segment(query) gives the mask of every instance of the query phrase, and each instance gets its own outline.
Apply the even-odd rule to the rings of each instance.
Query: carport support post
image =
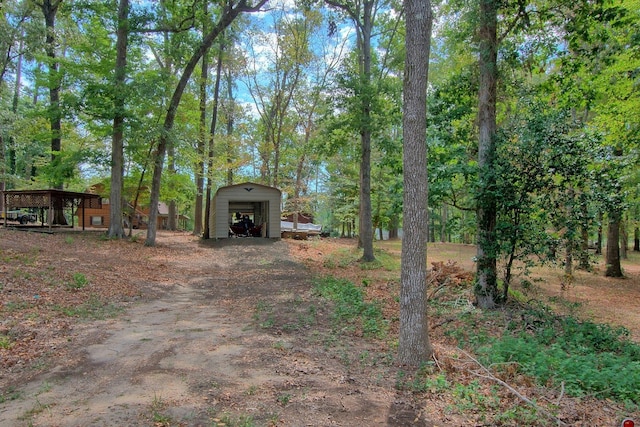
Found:
[[[85,212],[86,200],[84,197],[82,200],[82,230],[85,231]]]
[[[48,196],[49,200],[48,223],[49,231],[53,230],[52,229],[53,215],[54,215],[53,206],[53,198],[51,193],[49,192]]]
[[[7,228],[7,218],[8,214],[7,199],[7,195],[4,191],[3,193],[3,202],[4,220],[4,227]]]

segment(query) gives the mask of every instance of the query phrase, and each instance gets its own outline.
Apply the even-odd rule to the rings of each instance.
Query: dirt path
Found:
[[[186,236],[169,236],[160,242],[169,250],[170,256],[152,257],[146,262],[158,269],[157,279],[139,284],[146,289],[144,301],[134,304],[123,314],[112,320],[86,322],[75,326],[70,338],[73,348],[66,358],[36,378],[12,388],[13,399],[0,403],[0,426],[175,426],[250,425],[319,426],[429,425],[393,388],[394,373],[391,367],[372,362],[363,364],[336,363],[341,348],[349,348],[350,342],[326,345],[332,334],[323,328],[326,312],[316,304],[311,319],[307,302],[313,301],[309,275],[303,266],[291,261],[286,243],[252,239],[237,239],[205,246]],[[291,326],[279,329],[261,329],[258,319]]]

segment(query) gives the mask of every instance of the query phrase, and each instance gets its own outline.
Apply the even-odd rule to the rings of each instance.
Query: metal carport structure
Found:
[[[7,227],[7,212],[11,209],[40,209],[40,226],[44,228],[44,210],[46,209],[48,214],[47,217],[51,218],[55,210],[71,209],[71,227],[74,227],[74,209],[90,207],[93,208],[100,208],[101,204],[101,198],[98,194],[75,192],[53,189],[45,190],[7,190],[3,192],[4,222],[4,226]],[[49,230],[52,230],[52,220],[47,221]],[[84,218],[83,214],[82,230],[85,230]]]

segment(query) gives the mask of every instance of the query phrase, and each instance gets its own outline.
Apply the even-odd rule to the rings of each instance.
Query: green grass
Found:
[[[83,273],[81,273],[75,272],[77,273],[73,273],[71,282],[67,283],[66,287],[70,290],[77,290],[81,289],[85,287],[89,284],[89,281]]]
[[[0,335],[0,348],[3,349],[9,349],[11,348],[13,344],[11,338],[5,335]]]
[[[17,400],[21,398],[23,393],[22,391],[18,391],[14,386],[10,386],[12,387],[9,387],[5,390],[0,392],[0,404],[8,401],[12,401]]]
[[[333,253],[332,253],[325,257],[324,262],[324,266],[328,268],[347,268],[358,261],[360,255],[358,249],[347,248],[343,248]]]
[[[272,305],[264,301],[258,301],[253,316],[253,320],[258,324],[260,328],[265,329],[269,329],[275,325],[274,310]]]
[[[362,270],[374,270],[381,269],[392,272],[400,272],[400,265],[401,261],[399,256],[391,254],[385,250],[376,248],[374,254],[376,259],[371,262],[362,262],[360,266]]]
[[[381,338],[385,336],[387,331],[387,323],[383,317],[379,304],[375,302],[364,302],[364,292],[357,286],[348,280],[327,276],[327,277],[316,279],[314,285],[315,292],[320,296],[334,302],[333,313],[334,326],[339,326],[345,329],[353,329],[357,326],[361,327],[365,336],[370,336]]]
[[[225,414],[218,418],[216,417],[212,419],[212,427],[255,427],[256,424],[252,416],[245,415],[233,416]]]
[[[62,306],[58,305],[53,307],[54,310],[68,317],[75,317],[83,319],[89,319],[102,320],[115,317],[123,311],[123,309],[112,303],[103,303],[97,296],[92,295],[87,302],[79,305],[69,306]]]

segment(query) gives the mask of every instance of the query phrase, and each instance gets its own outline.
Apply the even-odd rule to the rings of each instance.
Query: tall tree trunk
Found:
[[[477,305],[481,308],[488,309],[496,307],[497,285],[497,250],[496,233],[497,205],[494,194],[495,190],[494,164],[496,153],[495,139],[497,126],[496,122],[497,64],[497,2],[493,0],[480,0],[479,58],[480,83],[478,112],[479,130],[478,159],[480,188],[477,202],[478,234],[477,259],[477,273],[475,291]]]
[[[602,212],[598,212],[598,228],[596,246],[596,252],[594,252],[598,255],[602,255],[603,237],[603,220],[604,222],[603,214]]]
[[[0,177],[1,175],[0,182],[0,212],[4,212],[4,192],[6,188],[6,174],[7,170],[6,165],[5,142],[1,131],[0,134]]]
[[[208,81],[208,56],[204,54],[201,61],[201,66],[199,102],[199,137],[197,145],[197,153],[198,159],[196,163],[196,193],[193,234],[199,237],[202,233],[203,227],[203,198],[204,188],[205,166],[204,158],[205,154],[205,147],[207,139],[206,120],[207,87]],[[203,2],[203,11],[204,15],[203,22],[203,37],[207,32],[207,23],[209,18],[208,7],[208,2]]]
[[[182,95],[197,64],[210,47],[215,39],[231,24],[240,13],[258,11],[268,0],[259,0],[255,6],[249,6],[246,0],[240,0],[235,7],[231,5],[224,10],[217,24],[206,36],[199,47],[190,59],[184,69],[178,84],[173,94],[165,119],[154,159],[154,171],[150,199],[149,227],[144,245],[154,246],[156,237],[158,207],[161,179],[166,149],[169,136],[173,128],[175,118]]]
[[[49,111],[49,118],[51,134],[51,162],[53,173],[51,185],[54,189],[63,189],[64,185],[64,177],[58,174],[61,160],[60,154],[61,150],[61,117],[60,98],[61,80],[59,68],[59,62],[56,55],[56,46],[55,23],[57,12],[62,0],[44,0],[40,5],[45,19],[46,36],[45,49],[48,59]],[[54,206],[54,212],[49,212],[51,223],[57,225],[67,225],[67,223],[62,206]]]
[[[207,140],[206,121],[207,84],[208,76],[208,66],[207,55],[203,55],[200,80],[200,93],[199,108],[200,112],[199,127],[199,135],[197,147],[197,153],[198,159],[196,163],[196,194],[194,218],[194,227],[193,234],[199,237],[202,233],[203,227],[203,199],[204,187],[205,165],[204,159],[205,153],[205,144]]]
[[[59,162],[59,153],[61,150],[61,123],[60,100],[60,87],[59,62],[56,55],[56,46],[55,23],[58,8],[62,0],[44,0],[40,5],[45,19],[46,35],[45,50],[48,58],[49,92],[50,105],[49,106],[49,118],[51,133],[51,144],[52,156],[51,160],[54,165]],[[63,182],[59,179],[52,183],[54,188],[59,189],[63,189]]]
[[[398,347],[400,364],[415,367],[429,361],[433,354],[428,333],[427,302],[427,228],[428,220],[426,207],[428,196],[426,127],[426,96],[432,16],[430,2],[423,0],[405,0],[406,40],[405,69],[403,83],[403,132],[404,228],[405,232],[402,241],[399,342]]]
[[[235,124],[235,101],[233,89],[233,80],[231,71],[229,70],[226,75],[227,85],[227,96],[228,106],[226,114],[227,125],[226,128],[227,132],[226,147],[227,176],[226,181],[227,185],[233,185],[234,179],[234,169],[233,165],[234,157],[234,151],[233,136]]]
[[[8,173],[12,175],[15,174],[15,159],[16,155],[15,144],[15,138],[10,134],[8,141],[8,146],[5,146],[5,141],[1,131],[0,134],[0,193],[8,189],[7,182]],[[17,60],[15,72],[15,83],[12,104],[12,113],[17,115],[19,102],[21,86],[23,50],[23,34],[21,34],[19,49],[19,54]],[[0,197],[0,212],[4,212],[4,197]],[[0,75],[0,85],[2,82],[2,78]]]
[[[219,107],[219,93],[222,70],[223,54],[225,46],[224,40],[221,39],[218,53],[214,91],[213,108],[211,121],[208,138],[209,146],[207,159],[208,163],[207,169],[208,171],[206,189],[206,201],[205,214],[207,221],[203,238],[208,240],[211,236],[210,235],[209,219],[211,214],[211,205],[213,178],[213,166],[214,154],[215,134],[217,126],[217,122]]]
[[[371,148],[372,126],[372,76],[371,69],[372,65],[371,46],[371,41],[373,26],[373,1],[363,1],[363,18],[361,30],[362,39],[361,44],[362,72],[365,93],[361,93],[362,101],[362,116],[363,124],[361,128],[361,153],[360,176],[360,240],[363,250],[362,260],[368,262],[375,260],[373,245],[373,232],[371,190]]]
[[[5,147],[2,143],[3,157],[2,166],[4,171],[2,177],[1,189],[3,190],[8,188],[6,184],[7,172],[11,175],[16,174],[16,144],[17,146],[16,140],[13,134],[10,134],[8,142],[8,146],[5,152]],[[22,72],[23,55],[22,55],[24,44],[24,34],[22,31],[21,34],[19,48],[19,52],[16,65],[15,74],[15,83],[12,104],[12,113],[17,116],[20,97]],[[0,201],[0,206],[2,206],[3,201]]]
[[[636,226],[634,229],[634,252],[640,252],[640,228]]]
[[[340,0],[324,0],[329,4],[346,12],[352,20],[355,26],[357,38],[357,48],[360,83],[357,95],[360,102],[361,125],[359,129],[361,154],[360,173],[359,216],[359,227],[358,246],[363,248],[362,261],[375,261],[373,246],[374,235],[372,215],[371,190],[371,162],[372,114],[373,94],[371,69],[372,65],[371,40],[374,21],[373,11],[377,0],[365,0],[352,4],[348,1]]]
[[[610,277],[621,278],[623,275],[620,260],[620,252],[619,248],[621,213],[618,211],[609,212],[609,217],[607,237],[606,254],[606,265],[605,276]]]
[[[113,126],[112,149],[110,205],[110,223],[107,235],[111,238],[122,238],[126,235],[123,226],[123,184],[124,164],[123,141],[124,137],[125,103],[126,90],[125,86],[127,57],[128,24],[129,0],[120,0],[118,8],[118,21],[117,28],[114,101],[114,115]]]
[[[302,184],[303,180],[302,178],[304,165],[306,157],[304,151],[299,159],[297,163],[295,179],[294,194],[293,222],[293,226],[297,231],[298,225],[298,216],[300,212],[300,200],[302,188]]]

